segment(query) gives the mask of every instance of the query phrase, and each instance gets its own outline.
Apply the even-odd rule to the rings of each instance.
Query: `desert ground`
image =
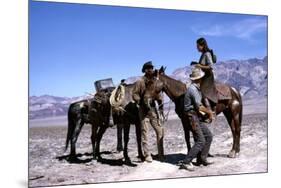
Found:
[[[29,187],[95,183],[127,181],[136,180],[145,180],[169,178],[175,178],[201,176],[267,172],[267,133],[268,125],[266,112],[256,111],[254,110],[244,114],[241,135],[241,150],[238,158],[228,158],[227,155],[231,148],[232,144],[232,135],[224,116],[218,116],[216,121],[209,126],[214,136],[210,153],[215,156],[208,159],[215,164],[206,167],[204,166],[196,167],[195,171],[191,172],[183,169],[179,169],[178,161],[184,159],[187,152],[182,125],[178,118],[172,115],[164,125],[165,132],[164,143],[166,161],[162,162],[155,160],[151,163],[141,162],[137,157],[137,150],[134,124],[131,126],[129,146],[129,155],[136,166],[129,166],[124,164],[122,158],[124,154],[116,152],[117,138],[117,134],[116,127],[108,128],[103,137],[101,143],[102,161],[93,160],[90,154],[92,150],[90,137],[91,131],[91,125],[84,126],[77,143],[77,152],[83,163],[75,164],[71,164],[64,159],[60,160],[57,158],[69,154],[69,150],[64,154],[67,125],[61,122],[57,124],[36,126],[36,122],[30,123],[29,136]],[[156,139],[155,131],[151,128],[150,133],[150,140],[151,150],[153,154],[157,154]]]

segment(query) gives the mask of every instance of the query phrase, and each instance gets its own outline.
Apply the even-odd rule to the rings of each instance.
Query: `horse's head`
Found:
[[[180,96],[184,93],[185,93],[186,89],[186,85],[178,80],[175,79],[165,74],[166,67],[162,66],[161,67],[159,70],[155,69],[155,75],[157,79],[161,84],[161,91],[165,92],[171,99],[172,100],[176,100],[174,99]]]
[[[146,104],[151,103],[148,101],[152,101],[156,100],[158,101],[162,100],[163,83],[160,79],[159,81],[159,77],[158,73],[159,73],[157,69],[155,69],[153,74],[154,78],[155,79],[150,79],[146,81],[145,85],[146,87],[145,91],[143,95],[143,99],[145,104],[148,103]]]
[[[164,93],[165,91],[165,86],[166,88],[165,82],[166,81],[162,79],[162,76],[166,74],[165,73],[166,67],[161,66],[161,68],[159,70],[157,69],[154,70],[154,74],[157,80],[157,85],[156,90],[159,92],[163,91]]]
[[[150,98],[157,99],[160,95],[161,97],[161,93],[163,90],[163,82],[156,77],[156,79],[151,80],[153,81],[148,81],[146,84],[146,88],[145,92],[144,97],[148,97]]]
[[[165,75],[165,73],[166,67],[162,66],[161,67],[159,70],[157,69],[154,70],[154,75],[158,80],[160,75]]]

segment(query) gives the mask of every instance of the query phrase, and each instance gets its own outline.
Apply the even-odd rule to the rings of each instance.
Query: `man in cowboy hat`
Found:
[[[149,98],[152,96],[147,96],[146,94],[149,89],[153,88],[153,84],[157,83],[157,79],[155,78],[154,73],[153,66],[151,61],[144,63],[142,68],[142,72],[145,73],[141,79],[137,81],[133,90],[132,96],[134,101],[136,102],[139,107],[139,115],[141,122],[142,130],[142,134],[141,136],[142,140],[142,144],[145,160],[148,162],[152,162],[152,157],[148,145],[148,137],[149,123],[155,131],[157,136],[158,158],[160,161],[164,161],[164,149],[163,144],[164,130],[161,125],[161,121],[159,121],[159,114],[163,116],[163,111],[162,96],[155,98]],[[158,108],[157,110],[155,103],[155,99],[157,101],[160,113],[157,112]]]
[[[190,74],[190,78],[192,82],[188,88],[184,98],[184,114],[185,118],[182,118],[189,127],[193,135],[195,143],[189,151],[186,157],[182,162],[182,167],[193,172],[194,168],[192,162],[193,159],[197,157],[197,162],[194,164],[199,165],[203,164],[205,166],[212,164],[212,163],[207,161],[207,157],[209,152],[212,140],[212,134],[208,128],[205,123],[201,122],[201,118],[200,114],[205,113],[211,121],[213,118],[213,113],[202,104],[202,96],[200,88],[201,80],[205,73],[199,68],[194,68]]]

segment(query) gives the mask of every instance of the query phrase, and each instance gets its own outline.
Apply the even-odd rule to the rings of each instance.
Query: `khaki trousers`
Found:
[[[160,157],[164,156],[164,150],[163,143],[164,131],[163,127],[162,127],[156,112],[156,109],[151,109],[145,116],[140,109],[140,115],[142,130],[142,146],[145,158],[146,157],[150,155],[151,155],[149,148],[148,140],[149,140],[148,136],[149,126],[151,125],[155,131],[156,132],[157,140],[158,156]]]

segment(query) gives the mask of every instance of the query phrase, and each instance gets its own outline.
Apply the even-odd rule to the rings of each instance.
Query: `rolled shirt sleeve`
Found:
[[[209,52],[205,52],[202,56],[202,58],[200,58],[200,62],[198,62],[202,65],[207,65],[211,67],[213,67],[213,63],[212,54]]]
[[[184,97],[184,109],[185,111],[194,110],[198,110],[199,108],[202,104],[202,96],[200,92],[193,84],[187,89],[187,91]]]
[[[212,55],[210,52],[206,52],[205,54],[206,60],[206,65],[209,65],[211,68],[213,66],[213,62]]]
[[[190,94],[192,101],[193,99],[193,104],[196,110],[200,109],[199,108],[202,104],[202,97],[198,90],[196,89],[192,89]]]
[[[145,90],[145,83],[144,78],[142,78],[136,82],[133,88],[132,93],[132,97],[133,99],[136,103],[140,104],[142,96]]]

